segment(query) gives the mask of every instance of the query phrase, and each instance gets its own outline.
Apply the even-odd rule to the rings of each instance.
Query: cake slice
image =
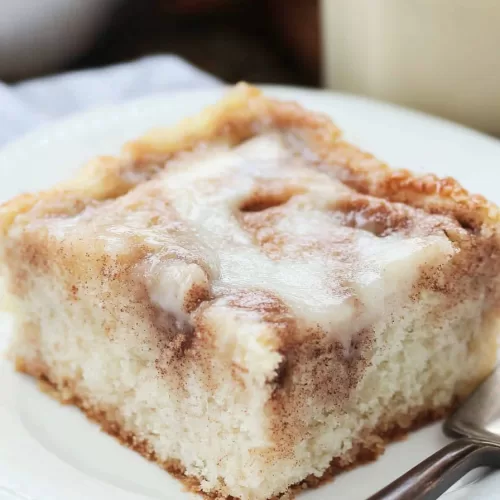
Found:
[[[15,316],[15,330],[10,352],[17,369],[50,384],[61,400],[76,404],[107,431],[161,466],[196,480],[201,491],[219,497],[264,500],[288,491],[295,485],[311,485],[347,467],[378,455],[392,437],[445,414],[489,373],[495,362],[499,290],[500,246],[497,209],[480,196],[471,196],[453,180],[394,171],[342,140],[340,131],[326,118],[295,105],[266,98],[255,88],[240,84],[213,107],[171,129],[157,130],[125,146],[119,158],[101,157],[87,166],[72,180],[42,193],[17,197],[0,208],[0,255],[9,311]]]

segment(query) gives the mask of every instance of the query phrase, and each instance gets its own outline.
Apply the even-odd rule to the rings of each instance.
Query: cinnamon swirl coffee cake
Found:
[[[453,180],[395,171],[343,140],[340,132],[328,119],[293,104],[268,99],[251,86],[238,85],[218,104],[172,129],[157,130],[125,146],[121,156],[96,159],[72,180],[47,191],[15,198],[0,208],[0,249],[9,309],[17,320],[10,353],[18,369],[49,384],[61,400],[76,404],[107,431],[160,465],[196,480],[201,491],[220,497],[264,500],[288,491],[295,485],[311,484],[382,452],[387,439],[445,413],[488,374],[495,362],[499,291],[500,245],[497,209],[480,196],[471,196]]]

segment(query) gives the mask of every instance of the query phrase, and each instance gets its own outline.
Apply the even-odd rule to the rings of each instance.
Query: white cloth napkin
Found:
[[[77,71],[28,81],[14,85],[8,85],[0,82],[0,147],[7,142],[50,120],[86,109],[119,102],[166,90],[177,90],[216,86],[221,83],[215,78],[190,65],[178,57],[168,55],[147,57],[131,62],[97,69]]]

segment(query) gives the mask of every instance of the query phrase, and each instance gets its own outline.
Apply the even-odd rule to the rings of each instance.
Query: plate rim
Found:
[[[433,125],[445,128],[454,132],[467,135],[490,146],[500,147],[500,139],[488,134],[459,123],[434,115],[408,107],[352,93],[334,91],[334,90],[271,84],[251,84],[274,97],[294,100],[299,100],[301,95],[348,101],[376,107],[383,111],[405,115],[411,119],[424,120]],[[206,96],[214,96],[214,101],[234,85],[221,83],[220,87],[202,88],[158,92],[121,102],[108,105],[92,107],[86,110],[68,114],[51,121],[44,122],[39,126],[4,144],[0,148],[0,167],[3,155],[9,154],[11,149],[20,147],[25,143],[36,142],[60,127],[69,126],[76,122],[112,112],[121,108],[128,108],[132,109],[157,100],[182,99],[194,94]],[[297,93],[297,97],[292,96]]]

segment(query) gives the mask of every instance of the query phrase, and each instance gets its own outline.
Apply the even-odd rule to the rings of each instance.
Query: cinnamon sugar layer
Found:
[[[231,148],[218,145],[171,160],[162,172],[117,199],[91,204],[76,216],[51,215],[50,219],[27,217],[22,230],[29,233],[43,229],[51,240],[78,244],[82,240],[94,244],[104,255],[121,262],[137,255],[137,280],[143,280],[153,303],[172,316],[180,328],[194,323],[193,314],[202,301],[211,301],[208,308],[218,308],[226,296],[261,290],[279,297],[297,320],[300,331],[320,331],[348,348],[355,333],[368,327],[407,298],[422,265],[433,268],[446,264],[457,252],[444,231],[464,231],[449,217],[427,214],[421,210],[360,195],[342,183],[321,172],[304,156],[287,144],[286,135],[270,132]]]

